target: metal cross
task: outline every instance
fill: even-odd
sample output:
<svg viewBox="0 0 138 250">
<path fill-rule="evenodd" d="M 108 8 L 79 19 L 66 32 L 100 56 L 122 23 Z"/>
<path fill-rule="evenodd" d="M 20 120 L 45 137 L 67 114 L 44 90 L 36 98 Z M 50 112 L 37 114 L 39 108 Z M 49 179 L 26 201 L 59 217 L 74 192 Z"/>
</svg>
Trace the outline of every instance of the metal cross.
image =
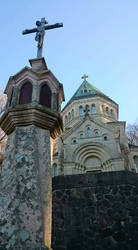
<svg viewBox="0 0 138 250">
<path fill-rule="evenodd" d="M 85 73 L 81 78 L 85 80 L 88 78 L 88 77 Z"/>
<path fill-rule="evenodd" d="M 37 47 L 38 48 L 37 51 L 37 58 L 41 58 L 42 57 L 43 43 L 44 39 L 45 31 L 46 30 L 57 28 L 63 27 L 63 23 L 58 23 L 51 25 L 44 25 L 49 23 L 44 19 L 46 18 L 41 18 L 41 21 L 36 21 L 36 26 L 38 27 L 31 29 L 27 29 L 22 32 L 23 35 L 33 33 L 37 32 L 36 33 L 35 41 L 36 40 L 38 42 Z"/>
</svg>

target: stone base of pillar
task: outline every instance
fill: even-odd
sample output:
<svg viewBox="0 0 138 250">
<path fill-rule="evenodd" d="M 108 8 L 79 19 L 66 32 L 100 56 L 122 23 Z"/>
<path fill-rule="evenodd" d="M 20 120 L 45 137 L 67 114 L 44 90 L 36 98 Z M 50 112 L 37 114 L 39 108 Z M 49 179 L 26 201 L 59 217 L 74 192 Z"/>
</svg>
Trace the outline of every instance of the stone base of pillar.
<svg viewBox="0 0 138 250">
<path fill-rule="evenodd" d="M 52 200 L 51 193 L 51 176 L 50 153 L 50 131 L 32 125 L 25 127 L 16 127 L 13 133 L 9 135 L 7 145 L 6 151 L 2 167 L 2 171 L 0 185 L 0 246 L 6 247 L 2 249 L 27 250 L 39 250 L 50 249 L 51 241 L 51 206 Z"/>
</svg>

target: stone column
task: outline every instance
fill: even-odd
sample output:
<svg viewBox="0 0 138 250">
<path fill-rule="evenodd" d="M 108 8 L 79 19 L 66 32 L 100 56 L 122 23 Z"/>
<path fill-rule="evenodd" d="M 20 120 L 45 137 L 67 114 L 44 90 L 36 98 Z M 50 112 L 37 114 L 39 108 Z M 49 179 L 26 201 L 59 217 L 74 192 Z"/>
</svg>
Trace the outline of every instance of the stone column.
<svg viewBox="0 0 138 250">
<path fill-rule="evenodd" d="M 0 125 L 8 134 L 8 138 L 7 147 L 3 163 L 2 172 L 0 202 L 0 210 L 1 222 L 0 229 L 1 235 L 0 239 L 3 249 L 25 250 L 34 250 L 51 249 L 51 204 L 52 198 L 51 175 L 51 167 L 50 162 L 51 158 L 50 153 L 50 133 L 53 136 L 61 131 L 60 120 L 57 113 L 49 110 L 49 109 L 31 105 L 24 105 L 24 108 L 21 106 L 6 112 L 0 121 Z"/>
</svg>

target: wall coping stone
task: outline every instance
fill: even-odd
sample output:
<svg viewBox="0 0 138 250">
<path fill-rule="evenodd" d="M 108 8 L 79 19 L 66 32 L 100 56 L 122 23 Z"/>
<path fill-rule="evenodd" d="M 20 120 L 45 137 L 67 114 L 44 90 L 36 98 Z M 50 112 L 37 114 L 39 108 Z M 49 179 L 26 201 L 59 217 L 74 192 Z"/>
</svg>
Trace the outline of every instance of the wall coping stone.
<svg viewBox="0 0 138 250">
<path fill-rule="evenodd" d="M 90 187 L 102 186 L 113 185 L 122 185 L 124 184 L 137 186 L 138 188 L 138 174 L 136 173 L 131 172 L 127 171 L 116 171 L 114 172 L 94 173 L 90 173 L 74 175 L 58 176 L 52 178 L 52 181 L 53 191 L 55 191 L 59 189 L 69 189 L 73 188 Z"/>
</svg>

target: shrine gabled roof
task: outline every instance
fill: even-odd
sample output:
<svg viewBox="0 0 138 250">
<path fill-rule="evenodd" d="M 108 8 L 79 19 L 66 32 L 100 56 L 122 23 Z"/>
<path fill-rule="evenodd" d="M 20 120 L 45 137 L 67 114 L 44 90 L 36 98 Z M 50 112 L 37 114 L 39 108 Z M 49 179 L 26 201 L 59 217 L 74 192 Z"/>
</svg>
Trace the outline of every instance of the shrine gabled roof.
<svg viewBox="0 0 138 250">
<path fill-rule="evenodd" d="M 57 85 L 60 90 L 61 96 L 62 94 L 63 101 L 65 101 L 64 91 L 63 86 L 63 84 L 58 81 L 58 80 L 52 72 L 51 70 L 47 69 L 47 68 L 42 71 L 36 71 L 31 68 L 27 66 L 26 66 L 23 68 L 18 72 L 14 75 L 10 76 L 9 80 L 8 81 L 7 85 L 4 91 L 5 94 L 7 94 L 8 90 L 10 85 L 13 84 L 13 86 L 15 82 L 18 77 L 24 73 L 29 72 L 35 75 L 35 76 L 40 78 L 42 75 L 47 74 L 51 75 L 51 76 L 57 84 Z M 34 61 L 32 60 L 34 59 L 30 60 L 30 61 Z M 34 60 L 36 60 L 35 58 Z"/>
<path fill-rule="evenodd" d="M 74 100 L 82 99 L 87 98 L 95 97 L 97 96 L 102 97 L 107 100 L 111 102 L 112 102 L 117 105 L 117 103 L 115 102 L 99 90 L 85 79 L 75 93 L 69 101 L 65 106 L 63 109 L 63 110 Z"/>
</svg>

